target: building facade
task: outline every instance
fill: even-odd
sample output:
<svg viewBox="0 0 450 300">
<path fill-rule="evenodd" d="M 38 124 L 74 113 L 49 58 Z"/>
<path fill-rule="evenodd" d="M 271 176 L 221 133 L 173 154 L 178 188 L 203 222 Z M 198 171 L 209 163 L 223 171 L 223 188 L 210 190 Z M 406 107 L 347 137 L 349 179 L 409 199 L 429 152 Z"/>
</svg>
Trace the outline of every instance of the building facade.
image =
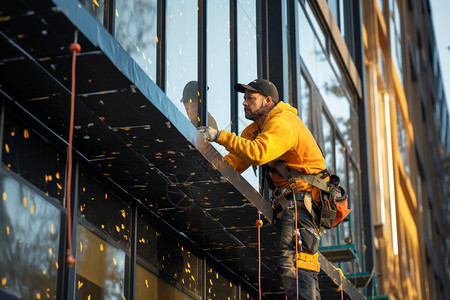
<svg viewBox="0 0 450 300">
<path fill-rule="evenodd" d="M 227 150 L 204 141 L 195 126 L 216 123 L 219 129 L 240 133 L 250 122 L 244 118 L 242 99 L 233 88 L 236 82 L 247 83 L 256 78 L 267 78 L 277 85 L 281 99 L 297 108 L 299 116 L 311 131 L 324 152 L 328 170 L 339 175 L 353 211 L 340 226 L 322 233 L 320 282 L 322 299 L 444 299 L 449 292 L 448 222 L 450 135 L 449 113 L 441 78 L 429 4 L 427 0 L 287 0 L 283 1 L 231 0 L 24 0 L 0 4 L 0 33 L 2 52 L 0 59 L 0 98 L 2 102 L 0 133 L 2 139 L 0 176 L 2 199 L 0 203 L 0 299 L 257 299 L 260 285 L 263 299 L 285 299 L 276 270 L 277 258 L 268 189 L 257 167 L 240 175 L 222 159 Z M 68 45 L 79 42 L 82 51 L 77 55 L 73 157 L 68 152 L 72 59 Z M 71 246 L 77 264 L 72 268 L 67 267 L 66 251 Z M 73 162 L 72 179 L 68 185 L 69 161 Z M 254 225 L 257 219 L 265 220 L 262 229 Z"/>
<path fill-rule="evenodd" d="M 401 299 L 445 299 L 448 292 L 448 226 L 448 221 L 449 179 L 448 148 L 449 113 L 443 86 L 429 1 L 395 1 L 366 1 L 363 7 L 367 103 L 370 108 L 369 123 L 371 174 L 373 184 L 375 243 L 377 257 L 378 283 L 379 293 Z"/>
</svg>

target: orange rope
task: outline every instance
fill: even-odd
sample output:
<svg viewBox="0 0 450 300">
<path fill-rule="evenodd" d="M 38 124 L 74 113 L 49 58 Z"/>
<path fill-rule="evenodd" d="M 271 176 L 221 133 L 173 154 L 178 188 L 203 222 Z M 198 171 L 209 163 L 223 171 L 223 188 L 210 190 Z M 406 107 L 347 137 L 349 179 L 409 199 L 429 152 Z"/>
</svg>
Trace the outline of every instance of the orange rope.
<svg viewBox="0 0 450 300">
<path fill-rule="evenodd" d="M 72 170 L 72 155 L 73 133 L 74 121 L 75 99 L 75 79 L 76 55 L 81 51 L 81 47 L 76 41 L 76 35 L 75 38 L 75 42 L 70 45 L 70 50 L 73 54 L 72 65 L 72 74 L 71 97 L 70 122 L 69 127 L 69 133 L 68 156 L 68 164 L 67 187 L 67 204 L 66 202 L 67 210 L 68 236 L 68 246 L 67 253 L 66 262 L 69 268 L 74 266 L 76 261 L 72 253 L 72 227 L 71 221 L 71 192 Z"/>
<path fill-rule="evenodd" d="M 258 228 L 258 278 L 259 296 L 259 300 L 263 299 L 262 298 L 261 283 L 261 241 L 260 230 L 263 223 L 263 222 L 260 218 L 260 214 L 258 211 L 258 220 L 256 221 L 256 225 Z"/>
</svg>

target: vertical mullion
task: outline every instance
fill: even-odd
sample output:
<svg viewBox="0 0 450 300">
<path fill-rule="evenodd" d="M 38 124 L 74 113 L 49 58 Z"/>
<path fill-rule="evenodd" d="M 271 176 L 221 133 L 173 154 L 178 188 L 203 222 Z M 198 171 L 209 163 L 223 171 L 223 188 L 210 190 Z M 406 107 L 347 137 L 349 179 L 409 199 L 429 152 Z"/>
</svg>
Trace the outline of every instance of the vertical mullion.
<svg viewBox="0 0 450 300">
<path fill-rule="evenodd" d="M 134 299 L 136 292 L 136 262 L 137 240 L 137 230 L 138 210 L 134 202 L 133 202 L 130 209 L 131 211 L 131 223 L 130 230 L 131 242 L 128 260 L 128 265 L 126 269 L 129 273 L 127 277 L 128 281 L 127 285 L 129 286 L 127 290 L 128 294 L 127 299 Z"/>
<path fill-rule="evenodd" d="M 156 83 L 160 88 L 161 90 L 165 91 L 166 63 L 166 0 L 158 0 L 157 5 L 157 66 Z"/>
<path fill-rule="evenodd" d="M 297 59 L 297 49 L 299 49 L 299 42 L 296 23 L 296 18 L 298 15 L 298 8 L 296 0 L 289 0 L 288 3 L 288 21 L 290 34 L 289 55 L 289 71 L 288 69 L 290 81 L 289 84 L 291 98 L 293 103 L 294 107 L 299 108 L 299 95 L 301 95 L 301 87 L 298 83 L 298 79 L 297 74 L 301 77 L 301 68 L 300 59 Z M 310 98 L 312 93 L 310 92 Z M 313 124 L 313 122 L 310 123 Z"/>
<path fill-rule="evenodd" d="M 103 17 L 104 26 L 108 31 L 109 32 L 114 36 L 114 23 L 115 17 L 114 19 L 115 4 L 115 0 L 107 0 L 106 2 L 105 0 L 104 11 L 104 19 Z"/>
<path fill-rule="evenodd" d="M 268 5 L 266 0 L 261 1 L 257 1 L 256 5 L 257 27 L 257 70 L 258 78 L 269 78 L 269 71 L 270 67 L 269 62 L 269 55 L 268 51 L 269 47 L 268 42 Z"/>
<path fill-rule="evenodd" d="M 207 64 L 206 60 L 207 56 L 206 49 L 207 38 L 206 29 L 207 28 L 206 11 L 207 7 L 206 0 L 198 0 L 198 65 L 198 81 L 199 97 L 198 114 L 199 118 L 198 123 L 199 126 L 207 126 L 207 111 L 206 86 L 207 72 L 206 68 Z"/>
<path fill-rule="evenodd" d="M 237 68 L 238 70 L 237 61 L 237 36 L 238 38 L 237 29 L 237 5 L 236 0 L 230 0 L 230 61 L 231 65 L 230 72 L 230 87 L 231 93 L 230 92 L 231 121 L 231 132 L 238 133 L 238 93 L 234 90 L 234 86 L 237 82 Z"/>
</svg>

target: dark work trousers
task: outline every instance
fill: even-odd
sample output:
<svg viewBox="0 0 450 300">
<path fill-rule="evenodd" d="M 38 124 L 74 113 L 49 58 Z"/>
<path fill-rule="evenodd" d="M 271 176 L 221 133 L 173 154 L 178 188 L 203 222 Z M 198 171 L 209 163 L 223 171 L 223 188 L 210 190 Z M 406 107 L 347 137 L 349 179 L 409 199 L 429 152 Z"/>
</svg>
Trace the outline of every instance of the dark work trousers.
<svg viewBox="0 0 450 300">
<path fill-rule="evenodd" d="M 278 246 L 281 253 L 279 263 L 279 270 L 283 286 L 288 300 L 297 300 L 296 270 L 298 270 L 298 277 L 299 299 L 317 300 L 321 299 L 319 290 L 318 273 L 314 271 L 302 269 L 296 269 L 293 259 L 295 255 L 295 209 L 289 209 L 284 211 L 277 225 L 278 231 Z M 306 209 L 298 207 L 298 227 L 300 234 L 298 237 L 299 245 L 301 244 L 301 251 L 311 254 L 315 254 L 318 250 L 320 237 L 312 220 L 312 217 Z"/>
</svg>

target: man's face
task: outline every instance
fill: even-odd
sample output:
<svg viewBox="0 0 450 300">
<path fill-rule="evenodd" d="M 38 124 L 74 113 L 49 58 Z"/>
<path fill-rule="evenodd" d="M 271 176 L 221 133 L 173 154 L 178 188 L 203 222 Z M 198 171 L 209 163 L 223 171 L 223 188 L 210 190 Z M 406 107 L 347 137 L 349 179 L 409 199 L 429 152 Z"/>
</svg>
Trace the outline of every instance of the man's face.
<svg viewBox="0 0 450 300">
<path fill-rule="evenodd" d="M 185 107 L 186 111 L 187 114 L 189 119 L 194 126 L 197 126 L 198 124 L 198 101 L 197 99 L 193 100 L 194 99 L 189 99 L 189 100 L 183 103 Z"/>
<path fill-rule="evenodd" d="M 266 109 L 264 103 L 264 101 L 267 97 L 259 93 L 248 90 L 246 90 L 244 96 L 244 100 L 243 105 L 244 107 L 245 117 L 250 120 L 254 121 L 265 114 L 266 113 Z"/>
</svg>

